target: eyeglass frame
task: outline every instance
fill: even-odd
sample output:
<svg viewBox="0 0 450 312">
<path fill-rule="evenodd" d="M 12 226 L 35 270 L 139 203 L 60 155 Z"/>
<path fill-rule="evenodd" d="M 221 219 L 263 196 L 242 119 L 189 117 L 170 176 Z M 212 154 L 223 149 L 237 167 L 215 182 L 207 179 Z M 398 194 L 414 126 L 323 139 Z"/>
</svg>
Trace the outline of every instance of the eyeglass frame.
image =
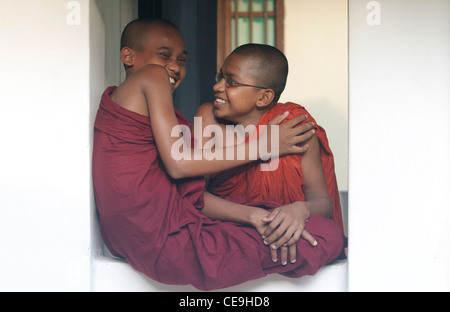
<svg viewBox="0 0 450 312">
<path fill-rule="evenodd" d="M 234 80 L 230 77 L 225 77 L 222 71 L 221 71 L 216 74 L 215 79 L 216 83 L 218 83 L 223 79 L 225 79 L 225 85 L 227 88 L 231 88 L 240 86 L 244 86 L 257 88 L 262 89 L 271 89 L 269 88 L 258 86 L 248 84 L 240 83 Z M 230 84 L 228 80 L 232 80 L 233 84 Z"/>
</svg>

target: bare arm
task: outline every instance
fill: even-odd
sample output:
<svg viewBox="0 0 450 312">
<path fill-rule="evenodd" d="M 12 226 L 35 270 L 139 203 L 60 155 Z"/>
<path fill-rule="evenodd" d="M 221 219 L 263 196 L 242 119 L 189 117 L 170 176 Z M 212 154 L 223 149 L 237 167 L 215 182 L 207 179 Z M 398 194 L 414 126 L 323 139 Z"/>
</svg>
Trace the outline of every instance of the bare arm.
<svg viewBox="0 0 450 312">
<path fill-rule="evenodd" d="M 234 222 L 246 225 L 250 225 L 255 226 L 255 221 L 263 218 L 268 215 L 268 212 L 263 209 L 255 207 L 247 206 L 231 202 L 209 193 L 205 191 L 204 196 L 204 207 L 202 213 L 208 217 L 213 220 L 218 220 L 225 221 Z"/>
<path fill-rule="evenodd" d="M 202 213 L 211 219 L 238 223 L 253 226 L 264 239 L 264 233 L 269 226 L 268 222 L 263 221 L 271 213 L 263 209 L 255 207 L 237 204 L 226 200 L 206 192 L 204 194 L 204 208 L 202 209 Z M 317 243 L 314 238 L 306 231 L 302 231 L 300 235 L 312 245 L 315 246 Z M 289 248 L 290 256 L 290 260 L 292 263 L 296 262 L 296 245 L 294 242 Z M 273 248 L 273 244 L 268 248 L 270 248 L 272 259 L 275 263 L 278 259 L 278 248 Z M 281 260 L 284 265 L 287 263 L 288 253 L 288 247 L 282 247 L 286 249 L 281 254 Z M 292 207 L 295 209 L 298 208 L 294 203 L 278 208 L 279 209 L 288 209 Z"/>
<path fill-rule="evenodd" d="M 306 199 L 306 202 L 296 202 L 281 208 L 275 209 L 272 214 L 263 220 L 270 223 L 263 235 L 265 237 L 268 244 L 273 244 L 276 249 L 286 244 L 290 245 L 297 241 L 301 235 L 304 229 L 305 223 L 311 215 L 319 215 L 327 218 L 331 216 L 332 206 L 328 191 L 320 157 L 320 147 L 317 137 L 312 137 L 308 143 L 310 147 L 307 153 L 302 156 L 302 166 L 305 179 L 304 191 Z"/>
<path fill-rule="evenodd" d="M 315 136 L 309 140 L 310 150 L 302 156 L 302 166 L 305 179 L 304 190 L 306 201 L 306 205 L 311 215 L 318 215 L 329 218 L 332 212 L 332 203 L 329 195 L 320 155 L 320 144 L 318 138 Z"/>
<path fill-rule="evenodd" d="M 153 131 L 159 153 L 167 171 L 171 177 L 176 179 L 204 175 L 222 171 L 248 163 L 254 160 L 249 159 L 239 160 L 237 154 L 239 149 L 234 147 L 226 147 L 214 151 L 216 155 L 221 154 L 223 160 L 217 160 L 211 161 L 203 158 L 195 159 L 195 149 L 188 149 L 187 154 L 191 156 L 178 159 L 174 159 L 172 152 L 172 148 L 181 137 L 171 137 L 172 131 L 179 126 L 174 110 L 172 96 L 168 79 L 168 75 L 163 67 L 156 65 L 150 65 L 143 69 L 143 79 L 141 79 L 141 89 L 146 101 Z M 293 128 L 295 123 L 299 123 L 303 120 L 299 119 L 283 124 L 280 128 L 280 155 L 305 152 L 307 148 L 294 145 L 304 141 L 306 137 L 310 137 L 312 134 L 302 134 L 305 129 Z M 273 122 L 273 124 L 279 124 L 286 117 L 279 115 Z M 250 148 L 249 143 L 243 143 L 248 158 Z M 235 155 L 230 161 L 230 155 Z M 258 159 L 262 156 L 258 154 Z"/>
</svg>

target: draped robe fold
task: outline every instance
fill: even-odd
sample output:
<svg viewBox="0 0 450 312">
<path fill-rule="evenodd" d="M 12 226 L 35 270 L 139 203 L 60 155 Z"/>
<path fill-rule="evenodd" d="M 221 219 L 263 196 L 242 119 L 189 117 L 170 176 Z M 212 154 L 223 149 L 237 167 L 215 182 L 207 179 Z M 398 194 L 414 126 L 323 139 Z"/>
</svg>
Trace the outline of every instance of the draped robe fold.
<svg viewBox="0 0 450 312">
<path fill-rule="evenodd" d="M 310 218 L 306 228 L 318 241 L 318 247 L 312 247 L 304 240 L 298 240 L 298 257 L 296 263 L 284 266 L 271 260 L 270 251 L 254 228 L 233 223 L 210 220 L 201 213 L 204 203 L 203 195 L 205 184 L 204 178 L 174 180 L 169 177 L 159 156 L 153 135 L 149 118 L 122 108 L 109 97 L 116 87 L 110 87 L 104 92 L 95 121 L 93 160 L 93 182 L 101 234 L 106 245 L 113 255 L 124 258 L 134 269 L 161 283 L 176 285 L 190 284 L 201 290 L 221 289 L 259 278 L 271 273 L 278 273 L 292 277 L 300 277 L 314 274 L 324 265 L 337 259 L 343 247 L 343 235 L 341 229 L 328 219 L 317 217 Z M 271 209 L 280 205 L 272 202 L 255 202 L 251 204 Z M 188 120 L 176 111 L 179 123 L 190 126 Z"/>
<path fill-rule="evenodd" d="M 275 170 L 262 171 L 260 166 L 261 162 L 256 162 L 215 174 L 211 175 L 207 190 L 214 194 L 232 200 L 245 200 L 250 202 L 259 201 L 273 201 L 285 205 L 297 201 L 305 201 L 305 195 L 303 191 L 304 181 L 304 176 L 301 164 L 302 155 L 287 155 L 278 159 L 278 168 Z M 341 207 L 338 187 L 335 172 L 334 157 L 329 145 L 328 139 L 325 131 L 315 120 L 304 107 L 289 101 L 287 104 L 279 103 L 274 107 L 263 115 L 257 127 L 257 131 L 268 124 L 275 116 L 283 113 L 289 110 L 289 116 L 283 121 L 286 122 L 300 115 L 308 115 L 306 122 L 314 122 L 314 129 L 320 145 L 320 157 L 333 209 L 331 219 L 343 229 L 343 224 Z"/>
</svg>

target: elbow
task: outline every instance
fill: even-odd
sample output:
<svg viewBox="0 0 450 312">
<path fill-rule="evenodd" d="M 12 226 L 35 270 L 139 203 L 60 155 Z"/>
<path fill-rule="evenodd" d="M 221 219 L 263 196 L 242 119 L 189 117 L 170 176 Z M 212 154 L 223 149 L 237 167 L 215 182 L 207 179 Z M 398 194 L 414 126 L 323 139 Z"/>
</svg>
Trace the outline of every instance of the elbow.
<svg viewBox="0 0 450 312">
<path fill-rule="evenodd" d="M 311 215 L 319 215 L 326 218 L 331 218 L 333 209 L 332 202 L 329 196 L 321 196 L 311 199 L 307 200 L 307 204 L 310 211 Z"/>
<path fill-rule="evenodd" d="M 175 180 L 182 179 L 186 177 L 183 173 L 183 171 L 178 168 L 171 168 L 166 170 L 168 175 L 173 179 Z"/>
<path fill-rule="evenodd" d="M 169 171 L 168 174 L 172 179 L 177 180 L 185 178 L 182 174 L 175 172 Z"/>
<path fill-rule="evenodd" d="M 323 206 L 325 206 L 324 213 L 324 217 L 329 218 L 333 217 L 332 216 L 333 208 L 332 203 L 330 198 L 328 198 L 325 205 Z"/>
<path fill-rule="evenodd" d="M 327 209 L 327 211 L 325 213 L 325 217 L 329 219 L 333 218 L 332 217 L 332 207 L 331 205 L 329 209 Z"/>
<path fill-rule="evenodd" d="M 179 161 L 176 161 L 165 168 L 167 173 L 172 179 L 177 180 L 191 177 L 191 176 L 188 171 Z"/>
</svg>

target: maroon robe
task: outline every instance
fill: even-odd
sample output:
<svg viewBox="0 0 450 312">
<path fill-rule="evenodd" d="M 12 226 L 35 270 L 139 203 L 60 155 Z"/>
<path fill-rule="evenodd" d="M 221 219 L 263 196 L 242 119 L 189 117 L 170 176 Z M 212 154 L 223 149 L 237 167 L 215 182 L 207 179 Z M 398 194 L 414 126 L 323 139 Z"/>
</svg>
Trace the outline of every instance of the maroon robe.
<svg viewBox="0 0 450 312">
<path fill-rule="evenodd" d="M 278 273 L 292 277 L 300 277 L 314 274 L 324 265 L 337 259 L 343 248 L 343 233 L 339 226 L 324 217 L 312 216 L 305 226 L 319 243 L 315 248 L 301 238 L 297 244 L 298 254 L 296 263 L 284 266 L 271 260 L 270 250 L 255 229 L 230 222 L 213 221 L 202 215 L 204 183 L 202 178 L 174 180 L 169 177 L 158 154 L 151 127 L 149 118 L 122 108 L 111 100 L 110 95 L 117 87 L 109 87 L 103 95 L 95 123 L 93 162 L 93 180 L 101 233 L 105 243 L 113 254 L 124 258 L 134 268 L 155 280 L 166 284 L 179 285 L 190 284 L 199 289 L 210 290 L 228 287 L 259 278 L 271 273 Z M 268 202 L 252 204 L 272 209 L 280 205 Z M 188 121 L 180 113 L 176 112 L 180 124 L 190 126 Z"/>
</svg>

